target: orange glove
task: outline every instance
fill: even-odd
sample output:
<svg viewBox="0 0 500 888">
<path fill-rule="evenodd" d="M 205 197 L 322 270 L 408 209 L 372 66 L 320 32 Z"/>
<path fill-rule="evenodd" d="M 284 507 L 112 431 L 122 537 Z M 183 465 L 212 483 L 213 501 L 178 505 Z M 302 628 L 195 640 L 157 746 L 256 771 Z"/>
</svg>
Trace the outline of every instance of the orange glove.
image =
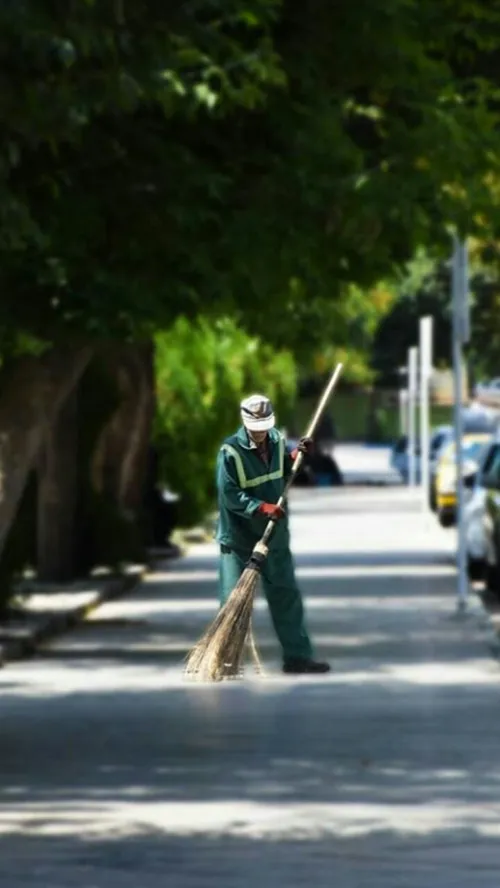
<svg viewBox="0 0 500 888">
<path fill-rule="evenodd" d="M 258 511 L 265 516 L 274 520 L 278 520 L 284 517 L 285 513 L 283 509 L 279 506 L 275 504 L 266 503 L 262 503 L 259 507 Z"/>
</svg>

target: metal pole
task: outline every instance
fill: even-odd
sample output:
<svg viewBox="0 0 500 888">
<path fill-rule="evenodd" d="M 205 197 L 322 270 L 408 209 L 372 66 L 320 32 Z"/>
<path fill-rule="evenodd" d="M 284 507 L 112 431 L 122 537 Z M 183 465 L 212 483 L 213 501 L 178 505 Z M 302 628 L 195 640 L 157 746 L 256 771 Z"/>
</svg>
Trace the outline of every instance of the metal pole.
<svg viewBox="0 0 500 888">
<path fill-rule="evenodd" d="M 399 389 L 399 432 L 400 436 L 404 436 L 407 432 L 407 389 Z"/>
<path fill-rule="evenodd" d="M 413 409 L 412 398 L 410 387 L 409 372 L 408 373 L 408 383 L 406 403 L 406 429 L 408 460 L 408 484 L 410 484 L 411 460 L 411 440 L 412 418 L 412 413 Z M 409 363 L 408 365 L 408 372 L 409 370 Z"/>
<path fill-rule="evenodd" d="M 409 486 L 414 487 L 416 483 L 416 434 L 415 411 L 417 395 L 418 347 L 410 347 L 408 354 L 409 379 L 408 396 L 408 445 L 409 467 Z"/>
<path fill-rule="evenodd" d="M 429 463 L 430 439 L 430 419 L 429 388 L 432 365 L 432 317 L 421 317 L 420 322 L 420 430 L 420 450 L 422 506 L 425 513 L 429 507 L 430 468 Z"/>
<path fill-rule="evenodd" d="M 469 337 L 468 294 L 467 255 L 466 246 L 455 238 L 454 245 L 452 271 L 453 333 L 454 409 L 456 481 L 457 495 L 457 552 L 456 556 L 457 572 L 457 607 L 459 611 L 465 610 L 467 606 L 469 588 L 467 572 L 467 564 L 464 511 L 463 461 L 462 456 L 463 421 L 462 405 L 463 383 L 463 344 Z"/>
</svg>

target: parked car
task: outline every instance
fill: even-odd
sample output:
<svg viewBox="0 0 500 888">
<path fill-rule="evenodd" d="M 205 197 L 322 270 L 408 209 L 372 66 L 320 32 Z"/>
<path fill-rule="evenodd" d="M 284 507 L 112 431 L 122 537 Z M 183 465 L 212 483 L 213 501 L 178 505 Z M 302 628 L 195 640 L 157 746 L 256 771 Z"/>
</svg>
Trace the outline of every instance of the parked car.
<svg viewBox="0 0 500 888">
<path fill-rule="evenodd" d="M 499 420 L 498 410 L 485 406 L 477 401 L 473 401 L 466 407 L 462 411 L 462 419 L 464 427 L 464 431 L 475 432 L 477 433 L 489 431 L 493 433 L 498 428 Z"/>
<path fill-rule="evenodd" d="M 390 463 L 392 468 L 399 473 L 404 483 L 408 483 L 409 477 L 409 445 L 408 435 L 403 435 L 394 444 L 391 453 Z M 429 445 L 429 454 L 430 470 L 432 473 L 432 467 L 439 449 L 448 438 L 453 435 L 453 428 L 450 426 L 439 426 L 432 430 Z M 420 458 L 420 442 L 416 442 L 415 466 L 416 482 L 420 482 L 421 463 Z"/>
<path fill-rule="evenodd" d="M 486 559 L 487 537 L 485 527 L 486 491 L 480 483 L 473 488 L 464 508 L 464 517 L 467 560 L 467 570 L 469 577 L 472 581 L 484 579 L 486 570 Z"/>
<path fill-rule="evenodd" d="M 312 449 L 304 458 L 295 480 L 295 486 L 340 486 L 344 484 L 344 478 L 330 446 L 326 446 L 314 440 Z M 298 445 L 298 439 L 287 437 L 287 447 L 292 450 Z"/>
<path fill-rule="evenodd" d="M 493 412 L 484 409 L 479 405 L 474 403 L 462 410 L 463 434 L 483 434 L 487 436 L 493 434 L 497 428 L 498 418 Z M 440 427 L 442 434 L 439 444 L 436 448 L 430 465 L 429 492 L 429 504 L 432 511 L 437 512 L 436 487 L 436 477 L 439 463 L 444 450 L 454 439 L 454 427 L 449 425 Z"/>
<path fill-rule="evenodd" d="M 431 438 L 431 443 L 429 459 L 429 506 L 432 511 L 436 511 L 436 475 L 440 457 L 443 450 L 453 439 L 454 433 L 453 425 L 442 425 L 435 430 Z"/>
<path fill-rule="evenodd" d="M 483 529 L 485 537 L 485 545 L 484 558 L 485 562 L 484 575 L 487 589 L 500 598 L 500 436 L 497 435 L 487 461 L 484 463 L 480 483 L 485 492 L 485 504 L 483 514 Z"/>
<path fill-rule="evenodd" d="M 484 474 L 488 471 L 499 445 L 498 436 L 493 436 L 484 449 L 477 471 L 464 478 L 465 490 L 468 495 L 464 505 L 464 520 L 468 575 L 471 580 L 480 580 L 486 578 L 486 572 L 488 541 L 486 510 L 487 506 L 487 490 L 484 485 Z"/>
<path fill-rule="evenodd" d="M 442 450 L 438 462 L 435 479 L 436 501 L 436 509 L 439 522 L 443 527 L 450 527 L 455 523 L 456 517 L 457 493 L 456 457 L 455 442 L 451 440 Z M 467 434 L 462 437 L 462 469 L 463 479 L 476 476 L 485 447 L 491 439 L 491 434 Z"/>
<path fill-rule="evenodd" d="M 399 474 L 403 483 L 407 484 L 409 480 L 410 469 L 409 446 L 409 439 L 407 435 L 402 435 L 395 441 L 391 450 L 390 463 L 391 468 Z M 418 482 L 420 478 L 420 447 L 417 442 L 415 457 L 415 469 L 416 481 Z"/>
<path fill-rule="evenodd" d="M 500 376 L 489 381 L 481 382 L 476 385 L 475 392 L 476 398 L 483 404 L 495 407 L 500 407 Z"/>
</svg>

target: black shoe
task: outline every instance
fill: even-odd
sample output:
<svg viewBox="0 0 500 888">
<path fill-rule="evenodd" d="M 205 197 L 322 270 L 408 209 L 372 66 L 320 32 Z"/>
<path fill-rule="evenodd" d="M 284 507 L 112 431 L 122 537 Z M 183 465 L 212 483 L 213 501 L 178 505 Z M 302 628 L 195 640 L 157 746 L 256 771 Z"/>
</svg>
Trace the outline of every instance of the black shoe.
<svg viewBox="0 0 500 888">
<path fill-rule="evenodd" d="M 323 674 L 330 671 L 330 665 L 325 662 L 318 662 L 311 659 L 295 658 L 291 658 L 284 661 L 283 666 L 283 672 L 287 674 L 293 674 L 297 675 L 302 674 Z"/>
</svg>

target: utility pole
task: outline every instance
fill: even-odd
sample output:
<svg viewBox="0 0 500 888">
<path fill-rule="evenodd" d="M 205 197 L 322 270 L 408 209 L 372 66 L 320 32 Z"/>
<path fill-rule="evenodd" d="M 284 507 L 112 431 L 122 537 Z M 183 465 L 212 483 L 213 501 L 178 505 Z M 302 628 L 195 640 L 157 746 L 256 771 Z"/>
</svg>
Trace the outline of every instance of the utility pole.
<svg viewBox="0 0 500 888">
<path fill-rule="evenodd" d="M 470 340 L 470 318 L 467 245 L 455 236 L 452 266 L 452 302 L 453 314 L 452 339 L 454 390 L 454 412 L 457 501 L 457 551 L 456 555 L 457 571 L 457 610 L 464 611 L 467 607 L 469 587 L 467 572 L 466 543 L 465 536 L 463 468 L 462 448 L 463 430 L 462 402 L 464 371 L 463 346 Z"/>
</svg>

